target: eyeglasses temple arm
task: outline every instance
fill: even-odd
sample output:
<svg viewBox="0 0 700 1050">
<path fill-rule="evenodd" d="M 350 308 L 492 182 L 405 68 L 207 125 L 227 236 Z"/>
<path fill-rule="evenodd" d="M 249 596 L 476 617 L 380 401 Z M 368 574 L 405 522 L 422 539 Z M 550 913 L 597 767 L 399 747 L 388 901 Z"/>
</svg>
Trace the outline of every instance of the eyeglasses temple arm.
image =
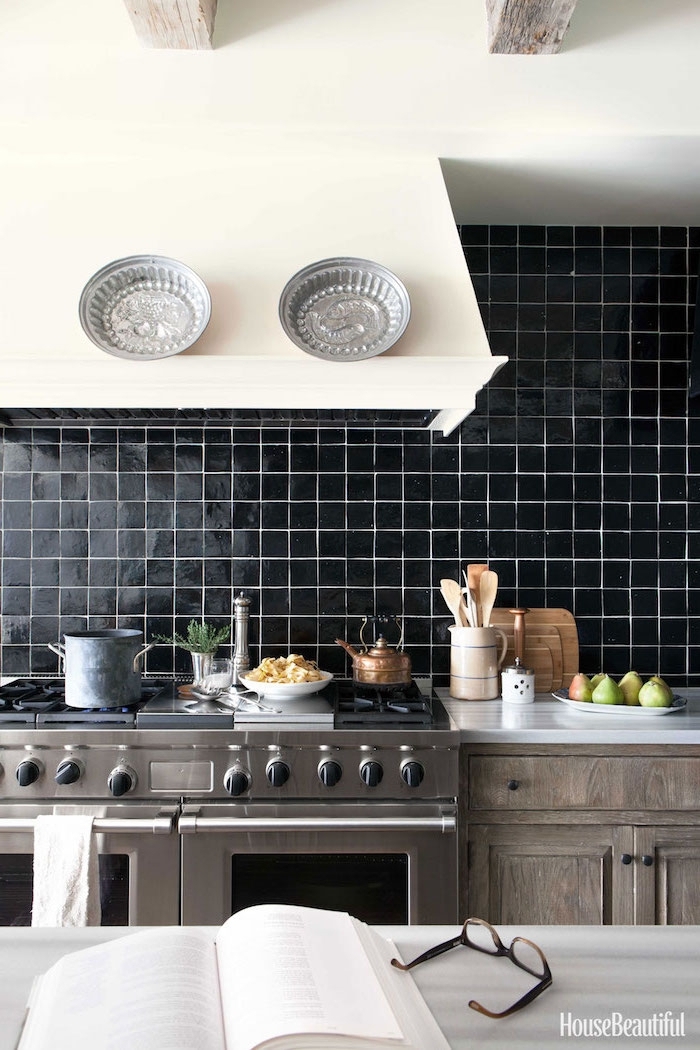
<svg viewBox="0 0 700 1050">
<path fill-rule="evenodd" d="M 391 965 L 404 971 L 410 970 L 419 964 L 434 958 L 444 953 L 462 943 L 461 933 L 460 935 L 429 949 L 408 963 L 404 963 L 395 958 L 391 959 Z"/>
<path fill-rule="evenodd" d="M 523 1008 L 535 999 L 552 984 L 552 979 L 551 974 L 542 979 L 542 981 L 522 997 L 512 1006 L 505 1011 L 497 1012 L 490 1011 L 474 1000 L 470 1000 L 468 1004 L 469 1007 L 485 1015 L 496 1019 L 505 1017 Z"/>
</svg>

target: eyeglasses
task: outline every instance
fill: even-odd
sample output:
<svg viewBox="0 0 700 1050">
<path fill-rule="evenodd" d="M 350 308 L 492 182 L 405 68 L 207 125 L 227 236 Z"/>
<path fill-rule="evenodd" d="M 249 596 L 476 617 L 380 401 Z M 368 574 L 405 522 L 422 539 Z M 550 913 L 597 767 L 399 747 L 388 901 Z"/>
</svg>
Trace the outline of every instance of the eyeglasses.
<svg viewBox="0 0 700 1050">
<path fill-rule="evenodd" d="M 469 1001 L 469 1007 L 487 1016 L 494 1018 L 505 1017 L 527 1006 L 552 984 L 552 975 L 547 961 L 541 949 L 531 941 L 522 937 L 515 937 L 508 948 L 503 944 L 496 929 L 484 920 L 473 917 L 466 920 L 459 935 L 429 949 L 410 962 L 405 964 L 394 958 L 390 963 L 397 968 L 407 971 L 448 951 L 456 946 L 463 945 L 486 954 L 496 956 L 507 956 L 514 965 L 538 979 L 538 984 L 508 1009 L 498 1012 L 491 1011 L 474 1000 Z"/>
</svg>

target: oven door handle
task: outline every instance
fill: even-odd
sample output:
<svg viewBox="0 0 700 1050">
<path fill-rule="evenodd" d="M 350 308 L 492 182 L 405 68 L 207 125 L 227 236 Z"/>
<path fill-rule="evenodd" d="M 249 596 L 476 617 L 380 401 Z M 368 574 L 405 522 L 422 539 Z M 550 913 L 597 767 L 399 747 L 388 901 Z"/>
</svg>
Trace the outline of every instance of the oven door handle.
<svg viewBox="0 0 700 1050">
<path fill-rule="evenodd" d="M 153 818 L 130 817 L 110 817 L 96 816 L 93 821 L 93 830 L 98 833 L 137 833 L 170 834 L 175 830 L 175 821 L 177 814 L 177 809 L 162 811 Z M 35 825 L 35 817 L 0 818 L 0 832 L 33 832 Z"/>
<path fill-rule="evenodd" d="M 435 831 L 443 833 L 456 833 L 457 823 L 455 814 L 447 814 L 431 817 L 253 817 L 209 817 L 191 813 L 180 815 L 178 826 L 179 833 L 217 832 L 239 831 L 243 832 L 258 831 L 274 832 L 299 830 L 306 831 Z"/>
</svg>

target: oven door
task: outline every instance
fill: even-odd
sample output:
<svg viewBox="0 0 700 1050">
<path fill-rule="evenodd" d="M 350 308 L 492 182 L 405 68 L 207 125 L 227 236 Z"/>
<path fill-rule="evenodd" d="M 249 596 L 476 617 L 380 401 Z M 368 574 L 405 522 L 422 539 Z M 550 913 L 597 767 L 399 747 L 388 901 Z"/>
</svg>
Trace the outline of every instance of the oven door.
<svg viewBox="0 0 700 1050">
<path fill-rule="evenodd" d="M 132 802 L 127 805 L 111 804 L 75 807 L 74 812 L 93 814 L 99 861 L 102 926 L 152 925 L 175 925 L 179 923 L 179 840 L 176 829 L 177 806 Z M 3 804 L 0 808 L 0 926 L 26 926 L 31 924 L 33 889 L 33 829 L 36 816 L 57 812 L 54 804 Z M 70 813 L 72 807 L 62 804 L 59 812 Z"/>
<path fill-rule="evenodd" d="M 449 924 L 458 921 L 456 805 L 451 802 L 443 805 L 416 803 L 305 804 L 227 803 L 216 805 L 185 804 L 178 824 L 182 837 L 182 912 L 184 924 L 219 925 L 234 912 L 261 903 L 283 903 L 345 911 L 370 924 Z"/>
</svg>

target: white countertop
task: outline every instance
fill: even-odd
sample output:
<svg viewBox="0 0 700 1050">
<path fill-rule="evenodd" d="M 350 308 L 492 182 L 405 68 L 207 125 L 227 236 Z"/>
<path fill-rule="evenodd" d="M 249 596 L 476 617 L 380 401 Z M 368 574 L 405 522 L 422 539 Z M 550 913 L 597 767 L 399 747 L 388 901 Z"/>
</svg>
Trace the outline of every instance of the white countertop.
<svg viewBox="0 0 700 1050">
<path fill-rule="evenodd" d="M 687 688 L 678 691 L 688 701 L 685 709 L 661 715 L 648 715 L 642 709 L 630 708 L 617 710 L 609 707 L 599 710 L 600 705 L 582 704 L 580 713 L 548 694 L 537 695 L 534 704 L 513 704 L 497 699 L 486 701 L 467 701 L 450 698 L 446 688 L 437 690 L 451 716 L 461 731 L 461 739 L 463 743 L 544 744 L 700 744 L 700 688 Z"/>
<path fill-rule="evenodd" d="M 471 997 L 493 1009 L 505 1009 L 533 985 L 533 981 L 504 958 L 489 958 L 461 946 L 414 970 L 415 978 L 453 1050 L 484 1047 L 542 1050 L 553 1047 L 629 1044 L 637 1050 L 661 1050 L 665 1047 L 700 1047 L 700 1005 L 695 994 L 700 982 L 700 929 L 696 927 L 498 927 L 506 946 L 516 934 L 535 940 L 548 958 L 554 982 L 534 1003 L 512 1016 L 496 1021 L 467 1008 Z M 88 929 L 1 928 L 0 933 L 0 1050 L 14 1050 L 32 980 L 65 953 L 136 931 L 117 928 Z M 662 1024 L 667 1010 L 671 1020 L 684 1023 L 684 1037 L 651 1037 L 587 1038 L 562 1032 L 562 1025 L 571 1024 L 570 1033 L 585 1019 L 613 1020 Z M 378 927 L 380 933 L 393 938 L 405 960 L 411 959 L 426 948 L 457 934 L 457 927 Z"/>
</svg>

